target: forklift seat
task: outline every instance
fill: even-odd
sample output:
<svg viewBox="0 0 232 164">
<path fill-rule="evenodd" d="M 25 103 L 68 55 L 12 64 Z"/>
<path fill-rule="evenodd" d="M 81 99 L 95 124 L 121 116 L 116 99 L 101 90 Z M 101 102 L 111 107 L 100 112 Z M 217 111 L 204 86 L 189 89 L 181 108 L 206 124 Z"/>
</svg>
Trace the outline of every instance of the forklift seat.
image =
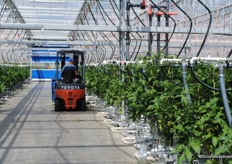
<svg viewBox="0 0 232 164">
<path fill-rule="evenodd" d="M 63 82 L 66 83 L 72 83 L 75 78 L 75 71 L 73 70 L 65 70 L 62 72 Z"/>
</svg>

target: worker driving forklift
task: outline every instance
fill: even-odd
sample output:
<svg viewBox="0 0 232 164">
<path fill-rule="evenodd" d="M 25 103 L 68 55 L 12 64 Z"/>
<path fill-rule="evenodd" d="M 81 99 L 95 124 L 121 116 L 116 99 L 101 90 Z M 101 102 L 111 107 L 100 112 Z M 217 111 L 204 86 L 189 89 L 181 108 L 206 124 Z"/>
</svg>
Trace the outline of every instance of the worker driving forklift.
<svg viewBox="0 0 232 164">
<path fill-rule="evenodd" d="M 56 78 L 52 93 L 54 93 L 53 98 L 54 96 L 55 106 L 55 111 L 68 110 L 86 110 L 85 91 L 85 84 L 84 80 L 85 80 L 84 76 L 85 72 L 84 66 L 84 53 L 83 51 L 73 50 L 62 50 L 57 52 L 56 65 Z M 68 59 L 68 63 L 66 63 L 66 61 L 67 57 Z M 61 76 L 58 76 L 60 72 Z"/>
</svg>

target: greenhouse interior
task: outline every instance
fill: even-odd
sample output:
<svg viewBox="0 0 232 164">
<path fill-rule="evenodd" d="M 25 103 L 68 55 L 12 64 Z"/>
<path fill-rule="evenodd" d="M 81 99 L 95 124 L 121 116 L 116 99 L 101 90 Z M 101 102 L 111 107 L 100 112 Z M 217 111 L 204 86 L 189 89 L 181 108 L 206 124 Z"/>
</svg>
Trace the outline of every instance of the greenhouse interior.
<svg viewBox="0 0 232 164">
<path fill-rule="evenodd" d="M 232 56 L 232 0 L 78 0 L 0 0 L 0 125 L 1 129 L 0 142 L 0 163 L 94 163 L 117 163 L 128 164 L 132 163 L 173 164 L 232 164 L 232 117 L 231 113 L 232 99 Z M 73 61 L 77 73 L 64 74 L 71 71 L 65 69 L 66 64 Z M 91 129 L 95 131 L 86 132 Z"/>
</svg>

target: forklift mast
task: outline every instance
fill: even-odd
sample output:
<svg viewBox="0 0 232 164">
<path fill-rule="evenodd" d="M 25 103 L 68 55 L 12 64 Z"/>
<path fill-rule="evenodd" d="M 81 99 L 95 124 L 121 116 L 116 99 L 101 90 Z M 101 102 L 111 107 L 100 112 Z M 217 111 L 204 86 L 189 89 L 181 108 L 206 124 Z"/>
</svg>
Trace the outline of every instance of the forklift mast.
<svg viewBox="0 0 232 164">
<path fill-rule="evenodd" d="M 85 53 L 84 51 L 74 50 L 61 50 L 57 52 L 57 62 L 58 64 L 59 62 L 59 58 L 61 62 L 61 71 L 62 69 L 63 68 L 65 64 L 65 60 L 67 56 L 68 53 L 72 59 L 73 57 L 74 61 L 74 65 L 76 66 L 77 70 L 77 71 L 82 77 L 83 83 L 85 79 L 84 76 L 85 72 L 85 68 L 83 67 L 85 67 L 84 62 L 85 64 L 84 57 L 84 53 Z M 57 67 L 56 69 L 58 70 L 58 65 L 57 63 Z M 80 64 L 80 69 L 82 70 L 79 70 L 79 66 Z M 58 71 L 56 72 L 58 73 Z M 58 76 L 57 77 L 58 79 Z"/>
</svg>

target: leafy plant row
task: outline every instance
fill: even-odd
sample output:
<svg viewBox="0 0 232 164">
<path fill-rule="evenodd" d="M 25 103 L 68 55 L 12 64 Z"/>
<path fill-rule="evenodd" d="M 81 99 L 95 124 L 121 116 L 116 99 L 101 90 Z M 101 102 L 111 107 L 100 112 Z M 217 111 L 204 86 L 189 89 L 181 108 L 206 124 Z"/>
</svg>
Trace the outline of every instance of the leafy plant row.
<svg viewBox="0 0 232 164">
<path fill-rule="evenodd" d="M 187 83 L 189 90 L 188 92 L 183 85 L 182 70 L 181 66 L 168 65 L 161 67 L 156 64 L 158 59 L 152 59 L 153 62 L 149 62 L 150 59 L 143 59 L 143 64 L 133 64 L 121 67 L 117 65 L 110 65 L 88 66 L 87 69 L 86 83 L 89 94 L 94 94 L 104 99 L 108 104 L 117 106 L 124 101 L 128 109 L 128 113 L 131 119 L 135 120 L 139 119 L 142 115 L 146 117 L 153 128 L 158 128 L 160 136 L 166 140 L 164 144 L 174 146 L 174 153 L 178 153 L 178 163 L 183 163 L 183 161 L 191 161 L 198 158 L 199 155 L 209 155 L 213 156 L 228 155 L 232 154 L 232 130 L 227 123 L 222 100 L 220 92 L 210 90 L 204 87 L 195 80 L 190 72 L 189 67 L 187 69 Z M 198 76 L 206 83 L 214 87 L 219 88 L 219 78 L 218 69 L 211 65 L 198 64 L 194 67 Z M 226 69 L 225 73 L 227 88 L 232 81 L 231 69 Z M 218 159 L 209 159 L 206 163 L 218 163 Z M 231 159 L 224 159 L 224 163 L 232 163 Z M 228 98 L 232 97 L 231 93 L 228 93 Z"/>
<path fill-rule="evenodd" d="M 26 78 L 27 79 L 30 75 L 30 68 L 28 67 L 20 67 L 16 65 L 12 66 L 5 66 L 0 65 L 0 93 L 4 93 L 7 90 L 14 90 L 15 86 L 19 84 L 22 84 Z"/>
</svg>

